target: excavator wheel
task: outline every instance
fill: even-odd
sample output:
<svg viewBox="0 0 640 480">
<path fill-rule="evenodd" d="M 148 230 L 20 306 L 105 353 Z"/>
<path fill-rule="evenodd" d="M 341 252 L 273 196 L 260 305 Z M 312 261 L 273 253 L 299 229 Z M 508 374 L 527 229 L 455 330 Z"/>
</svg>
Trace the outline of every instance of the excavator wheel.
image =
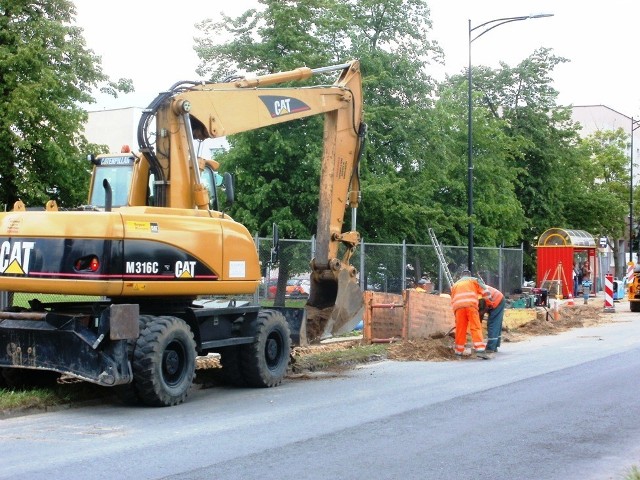
<svg viewBox="0 0 640 480">
<path fill-rule="evenodd" d="M 139 404 L 140 400 L 135 387 L 135 381 L 127 384 L 121 385 L 114 387 L 117 395 L 124 404 L 131 405 Z M 131 339 L 127 341 L 127 350 L 129 362 L 133 365 L 135 346 L 136 348 L 137 339 Z M 152 321 L 156 317 L 147 315 L 142 315 L 138 317 L 139 331 L 141 334 L 145 329 L 148 322 Z"/>
<path fill-rule="evenodd" d="M 630 301 L 630 311 L 633 312 L 640 312 L 640 301 Z"/>
<path fill-rule="evenodd" d="M 133 376 L 134 388 L 139 399 L 144 403 L 151 406 L 171 406 L 179 404 L 185 400 L 192 385 L 195 374 L 196 354 L 196 347 L 192 331 L 188 325 L 181 319 L 169 316 L 150 317 L 144 330 L 140 332 L 133 354 Z"/>
<path fill-rule="evenodd" d="M 261 310 L 253 324 L 256 341 L 252 344 L 242 346 L 240 352 L 240 363 L 243 376 L 247 385 L 253 387 L 273 387 L 279 385 L 286 374 L 290 356 L 291 346 L 290 332 L 288 324 L 282 313 L 272 310 Z"/>
</svg>

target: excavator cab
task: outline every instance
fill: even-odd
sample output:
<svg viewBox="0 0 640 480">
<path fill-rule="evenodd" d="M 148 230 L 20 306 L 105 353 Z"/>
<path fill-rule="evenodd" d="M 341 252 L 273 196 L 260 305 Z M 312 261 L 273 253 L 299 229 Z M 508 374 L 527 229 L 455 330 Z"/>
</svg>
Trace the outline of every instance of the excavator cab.
<svg viewBox="0 0 640 480">
<path fill-rule="evenodd" d="M 94 156 L 90 156 L 90 160 L 94 166 L 90 188 L 89 197 L 89 205 L 93 206 L 99 209 L 104 209 L 106 202 L 105 192 L 103 185 L 105 179 L 109 184 L 112 191 L 112 207 L 121 207 L 127 205 L 133 175 L 134 165 L 136 160 L 132 153 L 122 153 L 120 154 L 111 154 Z"/>
</svg>

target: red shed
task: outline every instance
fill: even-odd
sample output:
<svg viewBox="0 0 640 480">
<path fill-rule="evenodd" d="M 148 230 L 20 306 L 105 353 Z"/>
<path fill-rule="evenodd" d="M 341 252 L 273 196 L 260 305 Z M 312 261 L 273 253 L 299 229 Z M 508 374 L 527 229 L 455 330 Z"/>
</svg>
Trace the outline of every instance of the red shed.
<svg viewBox="0 0 640 480">
<path fill-rule="evenodd" d="M 541 288 L 547 288 L 552 299 L 560 293 L 564 299 L 571 293 L 575 296 L 580 292 L 574 292 L 573 270 L 575 266 L 589 271 L 592 283 L 591 294 L 596 294 L 597 267 L 596 256 L 597 247 L 593 236 L 587 232 L 580 230 L 572 230 L 557 228 L 550 228 L 540 236 L 537 246 L 537 285 Z M 582 286 L 578 285 L 578 290 L 582 292 Z"/>
</svg>

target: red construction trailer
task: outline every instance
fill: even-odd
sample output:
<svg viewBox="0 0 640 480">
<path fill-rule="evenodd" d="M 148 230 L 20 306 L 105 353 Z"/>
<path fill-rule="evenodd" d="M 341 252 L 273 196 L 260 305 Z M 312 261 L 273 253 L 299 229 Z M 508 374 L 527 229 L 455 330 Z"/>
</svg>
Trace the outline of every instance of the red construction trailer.
<svg viewBox="0 0 640 480">
<path fill-rule="evenodd" d="M 590 272 L 590 278 L 592 283 L 590 295 L 595 295 L 596 291 L 597 265 L 597 246 L 594 237 L 586 231 L 557 228 L 549 228 L 539 238 L 537 246 L 537 287 L 547 289 L 551 298 L 557 297 L 568 298 L 570 292 L 574 296 L 582 294 L 582 286 L 578 285 L 578 292 L 574 291 L 574 282 L 573 271 L 574 267 L 587 268 Z"/>
</svg>

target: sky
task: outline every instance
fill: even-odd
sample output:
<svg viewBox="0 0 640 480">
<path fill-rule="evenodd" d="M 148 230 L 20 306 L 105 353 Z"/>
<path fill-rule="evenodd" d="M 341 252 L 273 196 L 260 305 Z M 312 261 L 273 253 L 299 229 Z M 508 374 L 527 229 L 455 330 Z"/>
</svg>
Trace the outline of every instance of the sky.
<svg viewBox="0 0 640 480">
<path fill-rule="evenodd" d="M 605 2 L 593 0 L 430 0 L 429 5 L 433 27 L 426 37 L 439 43 L 445 54 L 445 66 L 433 65 L 430 73 L 437 79 L 464 71 L 468 63 L 468 39 L 469 19 L 472 27 L 494 19 L 548 13 L 554 17 L 525 20 L 499 26 L 472 43 L 471 64 L 497 68 L 502 61 L 514 67 L 540 47 L 551 48 L 556 55 L 567 58 L 570 62 L 557 66 L 553 74 L 554 86 L 559 92 L 558 102 L 567 105 L 605 105 L 629 117 L 640 118 L 640 77 L 636 49 L 640 19 L 640 0 L 609 0 Z M 205 19 L 219 20 L 221 11 L 233 17 L 258 5 L 257 0 L 234 0 L 230 2 L 187 0 L 172 3 L 165 0 L 110 0 L 109 5 L 93 0 L 75 0 L 77 25 L 83 28 L 87 46 L 101 57 L 103 71 L 113 80 L 124 77 L 133 79 L 136 92 L 115 99 L 96 94 L 97 103 L 89 106 L 89 110 L 132 107 L 146 107 L 158 93 L 180 80 L 202 80 L 195 72 L 199 60 L 194 51 L 194 37 L 199 34 L 194 25 Z M 313 68 L 324 65 L 306 65 Z"/>
</svg>

